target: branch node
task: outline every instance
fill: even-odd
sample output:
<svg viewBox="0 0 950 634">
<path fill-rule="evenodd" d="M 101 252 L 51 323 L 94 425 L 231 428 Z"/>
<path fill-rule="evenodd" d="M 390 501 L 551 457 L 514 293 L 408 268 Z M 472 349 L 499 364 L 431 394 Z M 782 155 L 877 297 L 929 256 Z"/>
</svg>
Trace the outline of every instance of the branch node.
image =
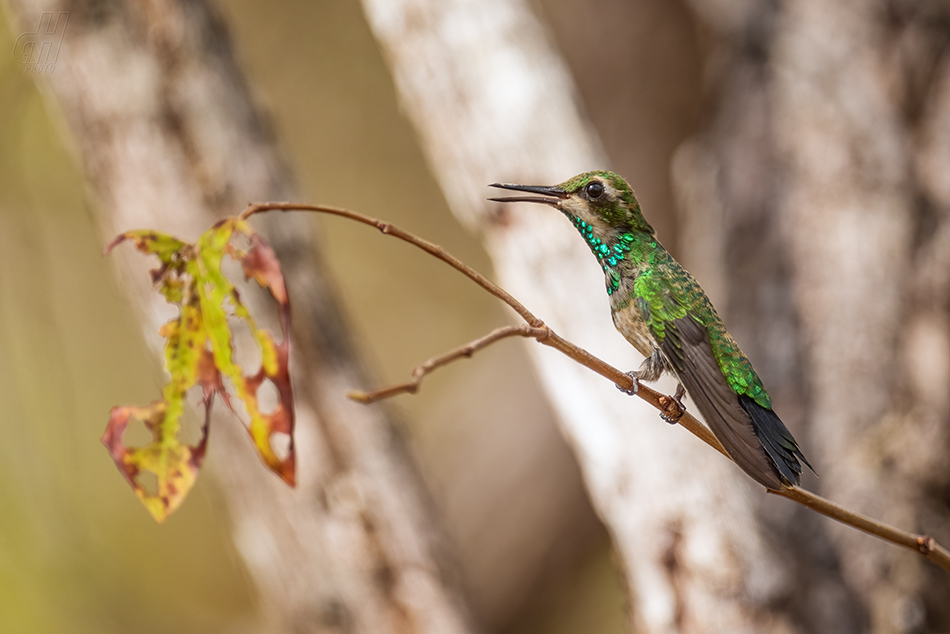
<svg viewBox="0 0 950 634">
<path fill-rule="evenodd" d="M 552 333 L 551 329 L 542 322 L 540 321 L 536 324 L 531 324 L 526 329 L 527 334 L 534 338 L 539 342 L 542 343 L 548 340 Z"/>
<path fill-rule="evenodd" d="M 929 555 L 936 549 L 936 543 L 934 539 L 926 535 L 919 535 L 917 538 L 917 547 L 920 552 L 925 555 Z"/>
</svg>

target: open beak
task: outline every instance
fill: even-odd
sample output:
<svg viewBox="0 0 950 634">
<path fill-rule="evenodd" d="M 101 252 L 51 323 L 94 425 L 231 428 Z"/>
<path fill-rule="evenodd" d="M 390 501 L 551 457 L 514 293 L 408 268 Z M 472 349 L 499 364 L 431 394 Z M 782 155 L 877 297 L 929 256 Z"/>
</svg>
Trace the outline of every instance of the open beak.
<svg viewBox="0 0 950 634">
<path fill-rule="evenodd" d="M 526 202 L 541 203 L 556 206 L 563 199 L 567 198 L 569 194 L 560 188 L 551 186 L 532 186 L 501 183 L 494 183 L 489 186 L 504 189 L 526 192 L 534 194 L 539 194 L 539 196 L 519 196 L 492 198 L 488 200 L 499 202 Z"/>
</svg>

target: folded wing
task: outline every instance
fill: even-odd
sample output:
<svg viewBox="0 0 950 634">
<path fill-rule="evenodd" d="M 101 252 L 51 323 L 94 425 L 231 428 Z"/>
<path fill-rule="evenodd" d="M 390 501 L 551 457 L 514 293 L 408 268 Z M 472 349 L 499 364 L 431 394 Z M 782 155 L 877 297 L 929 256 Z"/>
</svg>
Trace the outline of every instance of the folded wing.
<svg viewBox="0 0 950 634">
<path fill-rule="evenodd" d="M 761 406 L 746 396 L 737 394 L 727 381 L 713 352 L 706 328 L 688 315 L 668 323 L 660 346 L 709 427 L 732 458 L 748 475 L 767 488 L 777 490 L 800 481 L 801 467 L 798 458 L 804 459 L 789 431 L 773 411 Z"/>
</svg>

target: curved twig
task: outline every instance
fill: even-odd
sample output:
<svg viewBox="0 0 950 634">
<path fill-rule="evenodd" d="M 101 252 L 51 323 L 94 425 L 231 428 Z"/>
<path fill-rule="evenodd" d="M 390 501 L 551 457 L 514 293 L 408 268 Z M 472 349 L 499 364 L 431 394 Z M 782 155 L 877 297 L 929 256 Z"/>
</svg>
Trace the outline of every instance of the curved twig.
<svg viewBox="0 0 950 634">
<path fill-rule="evenodd" d="M 286 211 L 311 211 L 340 216 L 375 227 L 385 234 L 394 236 L 423 250 L 451 266 L 515 310 L 525 321 L 526 325 L 503 327 L 465 345 L 428 360 L 413 370 L 412 381 L 372 392 L 350 393 L 350 398 L 367 403 L 404 393 L 415 393 L 424 377 L 436 369 L 460 358 L 466 358 L 497 341 L 514 336 L 533 337 L 540 343 L 555 349 L 624 389 L 633 389 L 633 381 L 628 375 L 572 343 L 560 337 L 510 294 L 440 247 L 392 224 L 347 209 L 331 206 L 284 202 L 253 203 L 239 216 L 244 220 L 255 214 L 273 210 Z M 767 491 L 794 501 L 834 520 L 920 554 L 950 572 L 950 552 L 929 536 L 907 532 L 851 511 L 800 487 L 789 487 L 784 489 Z M 677 422 L 707 444 L 729 458 L 718 441 L 708 428 L 686 411 Z M 670 398 L 640 383 L 635 394 L 662 412 L 668 410 Z"/>
<path fill-rule="evenodd" d="M 347 394 L 348 398 L 361 403 L 368 404 L 400 394 L 407 393 L 413 394 L 417 392 L 423 378 L 433 371 L 456 360 L 463 358 L 469 358 L 476 352 L 502 339 L 514 336 L 533 338 L 541 342 L 551 334 L 550 329 L 545 326 L 538 328 L 525 324 L 517 326 L 509 326 L 498 328 L 484 336 L 440 355 L 429 359 L 422 364 L 413 369 L 411 373 L 412 379 L 405 383 L 369 392 L 359 391 L 352 391 Z"/>
<path fill-rule="evenodd" d="M 539 328 L 544 326 L 543 322 L 535 316 L 515 298 L 454 256 L 448 253 L 441 247 L 395 225 L 347 209 L 332 206 L 285 202 L 252 203 L 240 215 L 240 219 L 246 219 L 255 214 L 272 210 L 287 211 L 313 211 L 343 217 L 375 227 L 384 234 L 393 236 L 411 244 L 448 264 L 468 277 L 516 311 L 530 326 Z"/>
</svg>

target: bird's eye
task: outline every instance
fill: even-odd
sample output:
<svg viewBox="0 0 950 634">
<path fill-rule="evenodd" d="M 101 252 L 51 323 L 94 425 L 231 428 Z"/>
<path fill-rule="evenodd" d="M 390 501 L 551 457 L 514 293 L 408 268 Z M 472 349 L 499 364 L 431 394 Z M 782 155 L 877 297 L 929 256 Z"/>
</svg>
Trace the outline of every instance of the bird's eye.
<svg viewBox="0 0 950 634">
<path fill-rule="evenodd" d="M 604 192 L 604 187 L 601 183 L 597 181 L 593 181 L 586 186 L 586 190 L 587 196 L 591 199 L 596 199 L 600 197 Z"/>
</svg>

